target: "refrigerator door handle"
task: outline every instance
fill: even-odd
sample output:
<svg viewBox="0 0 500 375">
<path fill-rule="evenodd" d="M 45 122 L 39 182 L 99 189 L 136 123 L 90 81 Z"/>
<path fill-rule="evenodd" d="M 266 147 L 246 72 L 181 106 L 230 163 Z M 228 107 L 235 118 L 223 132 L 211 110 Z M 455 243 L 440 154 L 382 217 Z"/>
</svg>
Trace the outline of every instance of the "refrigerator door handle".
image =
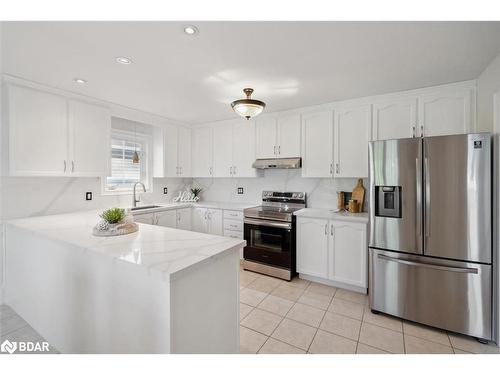
<svg viewBox="0 0 500 375">
<path fill-rule="evenodd" d="M 422 193 L 422 187 L 421 164 L 421 160 L 418 156 L 416 159 L 416 211 L 416 215 L 417 233 L 419 238 L 422 234 L 422 218 L 421 211 L 422 197 L 421 199 Z"/>
<path fill-rule="evenodd" d="M 378 258 L 384 260 L 403 264 L 407 265 L 427 268 L 445 271 L 463 273 L 467 273 L 478 274 L 478 269 L 474 268 L 468 268 L 454 267 L 444 266 L 436 264 L 428 263 L 417 262 L 409 260 L 390 257 L 382 254 L 378 254 Z"/>
<path fill-rule="evenodd" d="M 426 157 L 424 158 L 425 180 L 425 211 L 424 215 L 425 225 L 425 237 L 430 237 L 430 216 L 431 204 L 430 199 L 431 201 L 430 186 L 430 176 L 428 158 Z"/>
</svg>

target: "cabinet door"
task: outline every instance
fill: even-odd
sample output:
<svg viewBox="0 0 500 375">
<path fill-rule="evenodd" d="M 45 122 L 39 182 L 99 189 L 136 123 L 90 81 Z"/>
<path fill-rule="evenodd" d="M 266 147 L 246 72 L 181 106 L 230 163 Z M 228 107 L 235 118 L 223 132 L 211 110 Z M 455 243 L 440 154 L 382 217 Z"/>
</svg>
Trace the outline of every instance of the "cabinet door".
<svg viewBox="0 0 500 375">
<path fill-rule="evenodd" d="M 147 224 L 151 224 L 150 225 L 154 224 L 154 215 L 152 214 L 138 214 L 140 215 L 134 214 L 133 217 L 135 222 Z"/>
<path fill-rule="evenodd" d="M 232 157 L 233 161 L 233 176 L 238 177 L 256 177 L 256 170 L 251 166 L 255 161 L 255 123 L 252 121 L 242 120 L 238 120 L 233 127 L 233 153 Z"/>
<path fill-rule="evenodd" d="M 183 127 L 179 127 L 178 132 L 178 156 L 179 176 L 186 177 L 191 177 L 191 130 Z"/>
<path fill-rule="evenodd" d="M 473 89 L 458 89 L 454 90 L 448 89 L 435 93 L 421 96 L 418 101 L 419 109 L 419 122 L 425 136 L 434 136 L 456 134 L 463 134 L 473 132 L 475 127 L 474 124 L 472 111 L 473 93 Z"/>
<path fill-rule="evenodd" d="M 111 148 L 110 143 L 111 121 L 111 117 L 109 109 L 99 106 L 83 102 L 71 100 L 69 104 L 70 158 L 68 167 L 72 175 L 77 176 L 93 176 L 97 177 L 110 175 L 110 168 Z"/>
<path fill-rule="evenodd" d="M 212 135 L 212 128 L 206 127 L 202 128 L 197 128 L 192 130 L 192 151 L 191 156 L 192 164 L 192 177 L 212 177 L 213 167 L 213 161 L 212 144 L 213 140 Z"/>
<path fill-rule="evenodd" d="M 191 208 L 185 208 L 181 209 L 177 209 L 177 228 L 180 229 L 187 230 L 191 230 Z"/>
<path fill-rule="evenodd" d="M 277 155 L 277 128 L 276 119 L 271 117 L 266 118 L 261 118 L 255 121 L 256 133 L 256 158 L 275 158 Z"/>
<path fill-rule="evenodd" d="M 231 177 L 232 165 L 233 167 L 232 158 L 232 123 L 227 125 L 217 126 L 213 127 L 213 173 L 214 177 Z"/>
<path fill-rule="evenodd" d="M 218 209 L 210 209 L 209 208 L 207 218 L 208 216 L 208 233 L 216 235 L 223 235 L 223 225 L 222 210 Z"/>
<path fill-rule="evenodd" d="M 302 177 L 332 177 L 333 154 L 332 150 L 333 142 L 333 111 L 324 111 L 305 115 L 302 118 Z"/>
<path fill-rule="evenodd" d="M 191 215 L 192 215 L 191 221 L 192 225 L 192 230 L 196 232 L 207 233 L 207 215 L 208 213 L 206 208 L 203 208 L 196 207 L 192 209 L 192 211 Z"/>
<path fill-rule="evenodd" d="M 300 114 L 296 114 L 292 115 L 288 115 L 278 118 L 278 143 L 277 156 L 281 158 L 300 157 L 301 155 L 301 118 Z"/>
<path fill-rule="evenodd" d="M 373 105 L 373 123 L 372 140 L 378 140 L 397 139 L 415 137 L 417 133 L 417 98 L 409 98 L 407 99 L 396 99 L 379 102 Z"/>
<path fill-rule="evenodd" d="M 341 109 L 335 110 L 334 135 L 334 177 L 368 177 L 368 143 L 371 138 L 371 105 L 352 108 Z"/>
<path fill-rule="evenodd" d="M 164 161 L 165 177 L 179 177 L 178 152 L 178 128 L 174 126 L 166 126 L 164 130 Z"/>
<path fill-rule="evenodd" d="M 299 273 L 323 278 L 328 278 L 328 221 L 323 219 L 303 218 L 297 218 L 297 270 Z"/>
<path fill-rule="evenodd" d="M 61 176 L 69 172 L 68 155 L 67 103 L 65 98 L 31 89 L 11 85 L 8 90 L 9 136 L 9 153 L 10 175 L 38 176 Z"/>
<path fill-rule="evenodd" d="M 177 215 L 176 210 L 169 210 L 167 211 L 158 212 L 154 215 L 156 216 L 155 224 L 161 226 L 167 227 L 176 228 L 177 224 Z"/>
<path fill-rule="evenodd" d="M 367 287 L 367 242 L 366 238 L 367 234 L 365 224 L 331 221 L 329 231 L 330 231 L 329 252 L 328 258 L 329 262 L 328 271 L 330 279 L 348 284 L 365 288 Z"/>
</svg>

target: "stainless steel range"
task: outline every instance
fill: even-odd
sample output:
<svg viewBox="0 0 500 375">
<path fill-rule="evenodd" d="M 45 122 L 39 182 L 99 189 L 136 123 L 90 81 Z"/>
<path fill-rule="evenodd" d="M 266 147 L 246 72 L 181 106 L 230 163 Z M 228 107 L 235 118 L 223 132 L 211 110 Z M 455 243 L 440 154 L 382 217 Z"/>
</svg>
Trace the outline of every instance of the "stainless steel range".
<svg viewBox="0 0 500 375">
<path fill-rule="evenodd" d="M 245 269 L 289 280 L 296 274 L 296 237 L 295 218 L 293 212 L 306 207 L 306 192 L 283 192 L 263 191 L 262 196 L 262 206 L 244 209 L 244 235 L 247 245 L 244 249 L 244 258 L 243 265 Z"/>
</svg>

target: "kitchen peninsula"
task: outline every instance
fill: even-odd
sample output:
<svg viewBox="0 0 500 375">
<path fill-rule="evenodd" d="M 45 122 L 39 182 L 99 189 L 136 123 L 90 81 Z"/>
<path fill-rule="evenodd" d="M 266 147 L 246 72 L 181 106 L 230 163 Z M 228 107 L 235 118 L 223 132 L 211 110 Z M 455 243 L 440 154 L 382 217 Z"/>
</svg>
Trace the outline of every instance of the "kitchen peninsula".
<svg viewBox="0 0 500 375">
<path fill-rule="evenodd" d="M 92 228 L 98 220 L 97 210 L 68 214 L 34 217 L 9 221 L 5 226 L 5 249 L 6 255 L 5 294 L 6 302 L 48 341 L 63 353 L 237 353 L 239 349 L 239 252 L 245 244 L 243 240 L 158 226 L 141 224 L 138 232 L 122 236 L 104 238 L 92 236 Z"/>
</svg>

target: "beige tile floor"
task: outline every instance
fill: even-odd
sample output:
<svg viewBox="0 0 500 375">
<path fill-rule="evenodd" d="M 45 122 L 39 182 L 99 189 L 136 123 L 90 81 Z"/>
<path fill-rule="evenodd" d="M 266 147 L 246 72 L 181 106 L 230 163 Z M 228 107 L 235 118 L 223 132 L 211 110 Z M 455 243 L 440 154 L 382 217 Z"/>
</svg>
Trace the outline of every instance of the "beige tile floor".
<svg viewBox="0 0 500 375">
<path fill-rule="evenodd" d="M 492 344 L 486 345 L 478 343 L 475 339 L 423 326 L 380 314 L 372 314 L 365 295 L 310 282 L 296 278 L 291 283 L 240 269 L 240 353 L 264 353 L 287 354 L 291 353 L 384 354 L 394 353 L 421 354 L 444 354 L 500 353 L 500 349 Z M 46 341 L 7 305 L 0 305 L 0 343 L 7 339 L 14 341 Z M 52 347 L 50 353 L 57 353 L 56 349 Z"/>
<path fill-rule="evenodd" d="M 471 338 L 431 328 L 381 314 L 373 314 L 369 308 L 367 296 L 362 294 L 323 285 L 296 278 L 291 283 L 240 269 L 240 353 L 263 353 L 288 354 L 292 353 L 375 354 L 405 353 L 410 354 L 451 354 L 500 353 L 500 349 L 492 344 L 484 345 Z"/>
</svg>

